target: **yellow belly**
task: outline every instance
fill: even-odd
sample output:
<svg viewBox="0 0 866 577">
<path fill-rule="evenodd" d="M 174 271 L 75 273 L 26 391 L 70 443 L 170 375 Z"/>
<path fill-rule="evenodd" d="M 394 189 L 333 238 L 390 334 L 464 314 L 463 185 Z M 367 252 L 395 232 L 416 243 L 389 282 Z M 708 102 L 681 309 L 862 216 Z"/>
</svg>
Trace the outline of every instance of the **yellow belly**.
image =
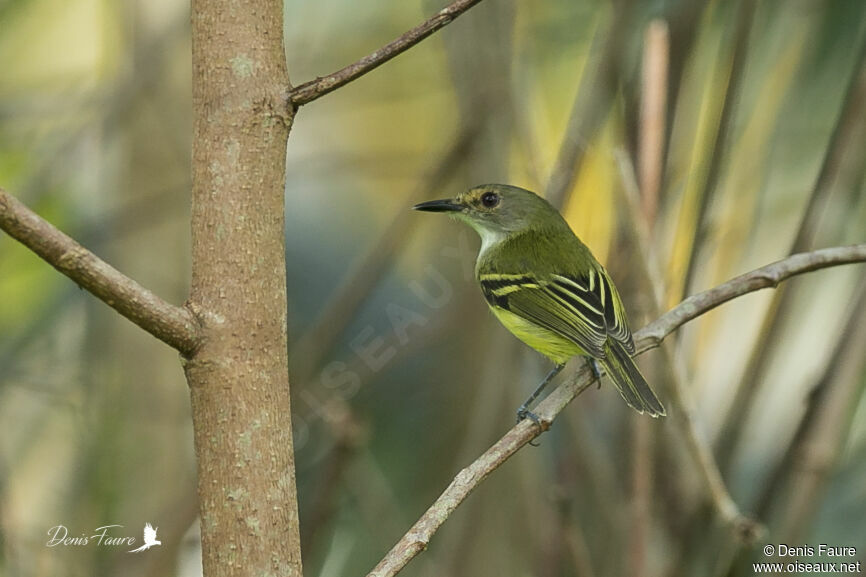
<svg viewBox="0 0 866 577">
<path fill-rule="evenodd" d="M 564 363 L 576 355 L 585 355 L 584 350 L 571 340 L 565 338 L 554 332 L 539 326 L 507 310 L 496 307 L 489 307 L 503 325 L 516 336 L 525 343 L 558 364 Z"/>
</svg>

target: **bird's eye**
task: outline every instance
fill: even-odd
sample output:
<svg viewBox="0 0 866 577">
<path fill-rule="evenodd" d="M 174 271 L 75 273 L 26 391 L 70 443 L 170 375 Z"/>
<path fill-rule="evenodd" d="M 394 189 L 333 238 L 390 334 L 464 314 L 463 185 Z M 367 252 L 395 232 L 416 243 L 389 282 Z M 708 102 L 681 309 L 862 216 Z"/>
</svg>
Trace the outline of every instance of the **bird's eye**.
<svg viewBox="0 0 866 577">
<path fill-rule="evenodd" d="M 481 196 L 481 202 L 484 206 L 488 208 L 492 208 L 498 205 L 500 201 L 499 195 L 493 192 L 487 192 Z"/>
</svg>

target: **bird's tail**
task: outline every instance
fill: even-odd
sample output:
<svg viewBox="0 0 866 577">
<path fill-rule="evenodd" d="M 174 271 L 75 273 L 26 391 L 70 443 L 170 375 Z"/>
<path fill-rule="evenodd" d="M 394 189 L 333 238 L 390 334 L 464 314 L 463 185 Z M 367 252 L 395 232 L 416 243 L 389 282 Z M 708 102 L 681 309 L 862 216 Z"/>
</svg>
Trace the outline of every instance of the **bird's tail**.
<svg viewBox="0 0 866 577">
<path fill-rule="evenodd" d="M 605 347 L 606 359 L 599 360 L 611 378 L 626 403 L 640 413 L 646 413 L 653 417 L 665 416 L 666 412 L 663 406 L 641 373 L 629 354 L 619 342 L 609 340 Z"/>
</svg>

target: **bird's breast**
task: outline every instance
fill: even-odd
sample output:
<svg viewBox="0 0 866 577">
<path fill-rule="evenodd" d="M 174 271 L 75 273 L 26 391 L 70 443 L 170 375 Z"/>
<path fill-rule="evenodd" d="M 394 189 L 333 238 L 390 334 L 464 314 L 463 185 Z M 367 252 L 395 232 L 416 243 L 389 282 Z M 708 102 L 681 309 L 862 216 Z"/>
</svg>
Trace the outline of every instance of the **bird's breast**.
<svg viewBox="0 0 866 577">
<path fill-rule="evenodd" d="M 585 355 L 584 350 L 572 341 L 557 334 L 501 307 L 490 305 L 490 309 L 501 323 L 520 340 L 558 364 L 564 363 L 576 355 Z"/>
</svg>

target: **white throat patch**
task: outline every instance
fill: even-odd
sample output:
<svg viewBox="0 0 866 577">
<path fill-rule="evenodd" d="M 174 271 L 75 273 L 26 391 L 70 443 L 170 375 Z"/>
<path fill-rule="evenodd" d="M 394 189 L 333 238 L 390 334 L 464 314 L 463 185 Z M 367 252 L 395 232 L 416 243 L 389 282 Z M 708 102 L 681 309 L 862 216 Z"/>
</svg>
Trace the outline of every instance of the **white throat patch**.
<svg viewBox="0 0 866 577">
<path fill-rule="evenodd" d="M 488 250 L 496 246 L 506 239 L 506 234 L 502 231 L 494 231 L 482 228 L 479 227 L 477 230 L 481 238 L 481 245 L 478 257 L 479 259 L 483 257 Z"/>
</svg>

